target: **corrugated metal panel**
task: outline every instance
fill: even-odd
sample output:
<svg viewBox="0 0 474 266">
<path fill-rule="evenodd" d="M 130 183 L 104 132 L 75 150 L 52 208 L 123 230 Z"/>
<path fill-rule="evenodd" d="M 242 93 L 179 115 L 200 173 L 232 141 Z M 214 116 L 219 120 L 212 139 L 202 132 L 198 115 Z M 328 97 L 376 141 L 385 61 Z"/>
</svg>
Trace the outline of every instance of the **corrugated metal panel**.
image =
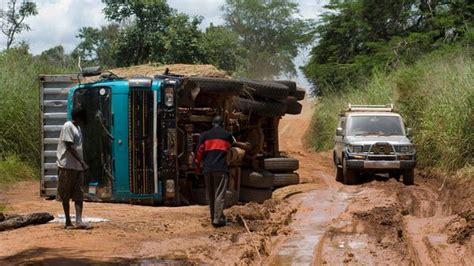
<svg viewBox="0 0 474 266">
<path fill-rule="evenodd" d="M 46 197 L 55 196 L 56 192 L 57 169 L 56 162 L 56 149 L 61 128 L 66 121 L 67 117 L 67 96 L 70 88 L 77 84 L 77 75 L 73 74 L 66 74 L 64 75 L 43 75 L 39 76 L 40 84 L 41 124 L 41 149 L 42 153 L 41 158 L 41 195 Z"/>
</svg>

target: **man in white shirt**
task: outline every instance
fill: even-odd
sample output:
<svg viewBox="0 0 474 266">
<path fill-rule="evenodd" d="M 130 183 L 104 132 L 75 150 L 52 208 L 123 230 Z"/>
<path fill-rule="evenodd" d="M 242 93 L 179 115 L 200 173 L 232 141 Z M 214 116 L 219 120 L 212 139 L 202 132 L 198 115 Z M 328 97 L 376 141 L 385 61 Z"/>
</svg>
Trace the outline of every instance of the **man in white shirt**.
<svg viewBox="0 0 474 266">
<path fill-rule="evenodd" d="M 62 203 L 66 220 L 65 229 L 70 229 L 75 228 L 82 229 L 89 229 L 91 226 L 82 222 L 83 199 L 83 193 L 82 189 L 83 181 L 83 173 L 88 167 L 83 159 L 82 138 L 82 134 L 80 126 L 87 123 L 87 112 L 80 107 L 75 107 L 72 111 L 72 121 L 67 121 L 62 127 L 59 139 L 57 150 L 58 182 L 57 197 Z M 69 200 L 75 201 L 76 217 L 76 223 L 74 227 L 70 218 L 70 211 Z"/>
</svg>

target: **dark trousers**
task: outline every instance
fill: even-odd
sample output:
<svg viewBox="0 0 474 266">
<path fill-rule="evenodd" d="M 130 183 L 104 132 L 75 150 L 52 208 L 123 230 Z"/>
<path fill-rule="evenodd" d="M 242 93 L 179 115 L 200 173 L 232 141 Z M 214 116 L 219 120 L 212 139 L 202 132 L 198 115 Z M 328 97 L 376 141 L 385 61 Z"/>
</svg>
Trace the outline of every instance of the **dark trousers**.
<svg viewBox="0 0 474 266">
<path fill-rule="evenodd" d="M 225 198 L 228 182 L 228 173 L 224 172 L 210 172 L 205 174 L 206 191 L 208 199 L 209 199 L 210 207 L 211 222 L 214 224 L 220 224 L 225 223 L 225 217 L 223 212 L 225 205 Z"/>
</svg>

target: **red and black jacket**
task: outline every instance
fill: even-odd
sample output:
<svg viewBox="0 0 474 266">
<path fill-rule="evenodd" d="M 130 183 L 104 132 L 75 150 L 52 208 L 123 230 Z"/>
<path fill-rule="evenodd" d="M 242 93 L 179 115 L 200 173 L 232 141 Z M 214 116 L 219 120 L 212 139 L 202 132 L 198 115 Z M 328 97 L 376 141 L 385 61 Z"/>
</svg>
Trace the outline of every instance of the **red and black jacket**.
<svg viewBox="0 0 474 266">
<path fill-rule="evenodd" d="M 232 134 L 226 130 L 220 127 L 215 127 L 201 134 L 197 146 L 195 166 L 199 168 L 202 161 L 203 164 L 203 170 L 202 168 L 204 174 L 211 172 L 228 172 L 228 169 L 226 161 L 226 156 L 234 141 Z"/>
</svg>

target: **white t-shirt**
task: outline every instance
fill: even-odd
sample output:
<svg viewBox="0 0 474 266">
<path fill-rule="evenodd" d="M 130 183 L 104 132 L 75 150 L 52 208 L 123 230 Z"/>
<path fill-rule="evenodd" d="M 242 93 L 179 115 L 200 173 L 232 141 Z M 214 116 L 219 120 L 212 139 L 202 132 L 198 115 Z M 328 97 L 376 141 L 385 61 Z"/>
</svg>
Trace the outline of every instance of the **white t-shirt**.
<svg viewBox="0 0 474 266">
<path fill-rule="evenodd" d="M 80 171 L 84 170 L 81 164 L 70 152 L 67 151 L 66 141 L 72 143 L 72 147 L 77 153 L 80 159 L 83 160 L 82 135 L 80 127 L 75 125 L 71 121 L 67 121 L 63 126 L 61 130 L 57 150 L 57 166 L 61 168 L 78 170 Z"/>
</svg>

